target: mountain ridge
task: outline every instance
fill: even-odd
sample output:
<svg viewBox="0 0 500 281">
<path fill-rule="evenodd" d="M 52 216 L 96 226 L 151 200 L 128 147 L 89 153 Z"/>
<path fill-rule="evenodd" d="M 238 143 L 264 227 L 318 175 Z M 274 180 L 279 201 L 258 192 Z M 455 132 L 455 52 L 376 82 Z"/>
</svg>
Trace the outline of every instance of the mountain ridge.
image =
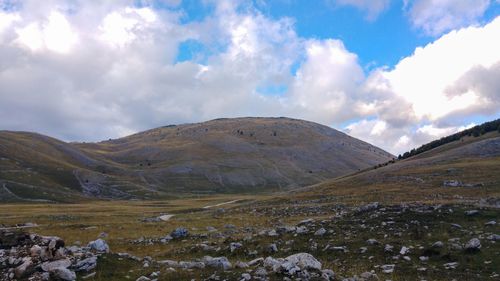
<svg viewBox="0 0 500 281">
<path fill-rule="evenodd" d="M 161 198 L 181 194 L 225 193 L 238 192 L 262 192 L 295 188 L 353 172 L 392 159 L 394 156 L 374 146 L 329 127 L 308 121 L 286 118 L 245 117 L 217 119 L 200 123 L 163 126 L 121 138 L 92 143 L 68 143 L 46 136 L 35 133 L 0 131 L 0 183 L 10 186 L 9 190 L 23 198 L 63 201 L 77 201 L 84 198 L 133 199 Z M 64 195 L 57 195 L 62 189 Z"/>
</svg>

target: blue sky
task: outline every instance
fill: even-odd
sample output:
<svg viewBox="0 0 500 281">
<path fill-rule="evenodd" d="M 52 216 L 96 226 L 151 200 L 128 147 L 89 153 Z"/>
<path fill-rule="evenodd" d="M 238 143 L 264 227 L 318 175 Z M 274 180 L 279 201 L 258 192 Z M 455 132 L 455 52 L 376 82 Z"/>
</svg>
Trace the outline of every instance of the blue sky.
<svg viewBox="0 0 500 281">
<path fill-rule="evenodd" d="M 0 0 L 0 129 L 36 131 L 70 141 L 93 141 L 118 137 L 167 124 L 198 122 L 221 117 L 260 116 L 285 116 L 309 120 L 331 126 L 397 154 L 432 140 L 482 122 L 500 117 L 500 37 L 500 0 L 317 0 L 132 0 L 110 1 L 60 0 Z"/>
</svg>

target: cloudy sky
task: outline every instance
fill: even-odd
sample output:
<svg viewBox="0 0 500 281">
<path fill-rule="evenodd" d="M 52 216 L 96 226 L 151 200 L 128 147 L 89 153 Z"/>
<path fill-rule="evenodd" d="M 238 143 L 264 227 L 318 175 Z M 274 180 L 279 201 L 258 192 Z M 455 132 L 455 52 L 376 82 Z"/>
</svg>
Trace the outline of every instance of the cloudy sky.
<svg viewBox="0 0 500 281">
<path fill-rule="evenodd" d="M 233 0 L 125 0 L 121 1 L 55 0 L 0 0 L 0 129 L 37 131 L 68 141 L 93 141 L 123 136 L 139 131 L 169 124 L 204 121 L 221 117 L 254 116 L 285 116 L 310 120 L 334 127 L 397 154 L 434 139 L 472 125 L 500 117 L 500 0 Z"/>
</svg>

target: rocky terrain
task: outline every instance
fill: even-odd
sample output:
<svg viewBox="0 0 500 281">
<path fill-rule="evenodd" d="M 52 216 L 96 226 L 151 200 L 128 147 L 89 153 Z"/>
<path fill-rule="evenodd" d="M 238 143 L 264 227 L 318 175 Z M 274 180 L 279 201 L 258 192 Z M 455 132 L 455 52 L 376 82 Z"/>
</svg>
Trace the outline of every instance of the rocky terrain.
<svg viewBox="0 0 500 281">
<path fill-rule="evenodd" d="M 418 203 L 394 205 L 384 205 L 377 202 L 355 206 L 348 206 L 336 203 L 328 198 L 321 201 L 275 201 L 241 205 L 226 209 L 214 209 L 197 212 L 197 216 L 214 218 L 222 223 L 234 217 L 252 217 L 268 218 L 268 225 L 252 224 L 243 222 L 239 225 L 226 223 L 220 227 L 207 225 L 202 229 L 187 225 L 175 227 L 159 236 L 142 236 L 135 239 L 120 240 L 118 247 L 132 252 L 109 251 L 109 247 L 103 239 L 112 239 L 107 233 L 101 233 L 98 239 L 83 247 L 76 245 L 68 246 L 59 238 L 20 233 L 2 232 L 2 249 L 0 255 L 0 280 L 75 280 L 76 276 L 85 280 L 331 280 L 498 280 L 500 261 L 499 228 L 497 224 L 499 201 L 492 205 L 431 205 Z M 133 252 L 142 247 L 149 249 L 148 255 L 138 255 Z M 171 247 L 169 251 L 154 251 L 166 246 Z M 290 218 L 301 219 L 293 223 Z M 150 221 L 141 224 L 155 223 Z"/>
<path fill-rule="evenodd" d="M 306 121 L 284 118 L 238 118 L 234 119 L 220 119 L 196 124 L 174 125 L 158 128 L 122 138 L 95 143 L 67 143 L 45 136 L 32 133 L 0 131 L 0 202 L 41 202 L 45 201 L 66 202 L 77 202 L 91 198 L 114 199 L 148 199 L 169 198 L 183 194 L 246 193 L 265 192 L 292 189 L 361 170 L 392 159 L 392 155 L 378 148 L 329 127 Z"/>
</svg>

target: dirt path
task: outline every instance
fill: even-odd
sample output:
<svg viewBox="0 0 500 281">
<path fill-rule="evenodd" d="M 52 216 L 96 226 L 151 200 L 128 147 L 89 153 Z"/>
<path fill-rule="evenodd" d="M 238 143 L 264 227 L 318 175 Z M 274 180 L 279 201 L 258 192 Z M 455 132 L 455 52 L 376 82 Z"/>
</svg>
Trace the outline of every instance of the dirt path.
<svg viewBox="0 0 500 281">
<path fill-rule="evenodd" d="M 214 207 L 222 206 L 223 205 L 235 203 L 242 200 L 243 199 L 238 199 L 230 201 L 217 204 L 213 205 L 209 205 L 202 208 L 206 209 Z"/>
</svg>

